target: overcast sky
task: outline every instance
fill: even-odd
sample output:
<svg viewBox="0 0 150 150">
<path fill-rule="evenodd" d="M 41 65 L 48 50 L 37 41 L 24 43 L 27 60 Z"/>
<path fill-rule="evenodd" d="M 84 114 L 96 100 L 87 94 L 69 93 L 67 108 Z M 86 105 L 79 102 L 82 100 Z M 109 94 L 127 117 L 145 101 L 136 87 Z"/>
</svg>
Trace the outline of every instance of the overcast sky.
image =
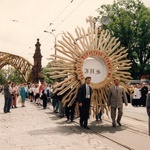
<svg viewBox="0 0 150 150">
<path fill-rule="evenodd" d="M 86 23 L 86 18 L 89 16 L 98 16 L 96 9 L 100 7 L 103 4 L 112 4 L 114 0 L 0 0 L 0 51 L 5 52 L 12 53 L 23 57 L 29 60 L 33 65 L 33 55 L 35 51 L 35 45 L 38 37 L 40 39 L 41 47 L 41 52 L 43 56 L 42 61 L 42 65 L 45 66 L 48 62 L 47 58 L 52 54 L 54 54 L 54 40 L 55 40 L 54 36 L 57 35 L 57 40 L 61 38 L 61 34 L 58 33 L 69 31 L 73 34 L 77 26 L 86 28 L 90 25 Z M 149 0 L 143 0 L 144 4 L 148 7 L 150 7 L 150 3 Z M 44 29 L 51 32 L 54 28 L 55 30 L 53 35 L 48 33 L 44 33 Z M 52 25 L 49 24 L 52 23 Z"/>
</svg>

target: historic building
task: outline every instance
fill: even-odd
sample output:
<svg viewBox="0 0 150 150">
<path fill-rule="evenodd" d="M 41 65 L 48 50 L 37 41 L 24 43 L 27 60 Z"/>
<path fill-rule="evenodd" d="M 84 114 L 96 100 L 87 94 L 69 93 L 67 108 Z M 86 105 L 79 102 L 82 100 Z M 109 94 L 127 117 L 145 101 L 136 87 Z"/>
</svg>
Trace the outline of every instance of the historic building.
<svg viewBox="0 0 150 150">
<path fill-rule="evenodd" d="M 40 79 L 41 82 L 43 82 L 44 78 L 42 75 L 41 71 L 42 65 L 41 64 L 42 60 L 41 49 L 40 48 L 41 44 L 39 43 L 39 39 L 37 39 L 37 43 L 35 45 L 36 48 L 35 51 L 33 58 L 34 58 L 33 73 L 33 81 L 34 83 L 38 83 Z"/>
</svg>

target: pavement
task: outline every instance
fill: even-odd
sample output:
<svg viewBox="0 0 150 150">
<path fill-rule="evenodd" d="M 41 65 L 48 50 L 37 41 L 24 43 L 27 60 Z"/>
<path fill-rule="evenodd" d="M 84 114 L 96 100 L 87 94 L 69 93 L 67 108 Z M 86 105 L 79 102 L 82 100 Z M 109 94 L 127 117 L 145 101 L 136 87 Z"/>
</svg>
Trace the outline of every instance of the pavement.
<svg viewBox="0 0 150 150">
<path fill-rule="evenodd" d="M 43 109 L 43 107 L 36 104 L 27 100 L 25 105 L 27 106 L 22 108 L 20 103 L 16 104 L 18 108 L 11 109 L 11 113 L 3 113 L 4 100 L 4 96 L 0 93 L 0 150 L 83 150 L 125 150 L 130 149 L 139 150 L 143 149 L 148 150 L 150 142 L 149 137 L 147 133 L 148 129 L 147 120 L 147 116 L 146 111 L 144 107 L 134 107 L 130 104 L 128 107 L 124 107 L 124 115 L 122 120 L 123 126 L 119 127 L 113 128 L 111 124 L 111 120 L 105 115 L 103 117 L 103 121 L 97 121 L 91 116 L 89 120 L 89 125 L 91 130 L 84 129 L 79 126 L 79 118 L 75 119 L 74 122 L 70 123 L 66 122 L 66 117 L 60 118 L 58 114 L 54 113 L 51 104 L 48 104 L 48 109 Z"/>
<path fill-rule="evenodd" d="M 65 118 L 60 118 L 57 114 L 52 111 L 52 107 L 50 104 L 47 109 L 43 110 L 42 106 L 38 106 L 34 102 L 26 101 L 26 107 L 21 107 L 20 103 L 16 104 L 18 108 L 11 109 L 11 113 L 3 113 L 4 97 L 0 92 L 0 150 L 77 150 L 81 149 L 90 150 L 111 150 L 115 149 L 111 147 L 108 142 L 101 137 L 95 134 L 90 130 L 84 129 L 80 127 L 76 121 L 72 123 L 67 123 Z"/>
</svg>

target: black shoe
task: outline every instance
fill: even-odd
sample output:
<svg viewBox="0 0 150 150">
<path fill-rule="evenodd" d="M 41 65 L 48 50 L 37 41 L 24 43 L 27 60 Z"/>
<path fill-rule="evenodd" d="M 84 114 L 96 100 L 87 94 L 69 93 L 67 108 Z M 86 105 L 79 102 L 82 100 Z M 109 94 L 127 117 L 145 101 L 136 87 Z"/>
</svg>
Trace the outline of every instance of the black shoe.
<svg viewBox="0 0 150 150">
<path fill-rule="evenodd" d="M 7 113 L 12 113 L 9 111 L 7 111 Z"/>
<path fill-rule="evenodd" d="M 63 115 L 59 115 L 60 118 L 63 118 L 65 116 Z"/>
<path fill-rule="evenodd" d="M 87 126 L 83 127 L 86 129 L 91 129 Z"/>
<path fill-rule="evenodd" d="M 112 127 L 116 127 L 116 124 L 114 123 L 113 122 Z"/>
<path fill-rule="evenodd" d="M 81 124 L 79 125 L 83 128 L 84 127 L 83 124 Z"/>
<path fill-rule="evenodd" d="M 17 108 L 17 106 L 14 107 Z"/>
<path fill-rule="evenodd" d="M 118 121 L 117 122 L 119 126 L 121 126 L 123 125 Z"/>
</svg>

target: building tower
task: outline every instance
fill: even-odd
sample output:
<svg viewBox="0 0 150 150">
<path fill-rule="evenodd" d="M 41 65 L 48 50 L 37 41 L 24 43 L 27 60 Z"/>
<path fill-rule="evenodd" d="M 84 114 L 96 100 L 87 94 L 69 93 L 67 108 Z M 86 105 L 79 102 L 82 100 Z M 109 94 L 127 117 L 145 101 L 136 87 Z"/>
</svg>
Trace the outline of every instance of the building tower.
<svg viewBox="0 0 150 150">
<path fill-rule="evenodd" d="M 33 74 L 33 81 L 34 83 L 38 83 L 40 79 L 41 83 L 42 82 L 44 81 L 44 77 L 42 75 L 41 71 L 42 65 L 41 64 L 42 60 L 41 49 L 40 48 L 41 44 L 39 43 L 39 39 L 37 39 L 37 44 L 36 42 L 35 47 L 36 47 L 35 52 L 33 57 L 34 59 Z"/>
</svg>

